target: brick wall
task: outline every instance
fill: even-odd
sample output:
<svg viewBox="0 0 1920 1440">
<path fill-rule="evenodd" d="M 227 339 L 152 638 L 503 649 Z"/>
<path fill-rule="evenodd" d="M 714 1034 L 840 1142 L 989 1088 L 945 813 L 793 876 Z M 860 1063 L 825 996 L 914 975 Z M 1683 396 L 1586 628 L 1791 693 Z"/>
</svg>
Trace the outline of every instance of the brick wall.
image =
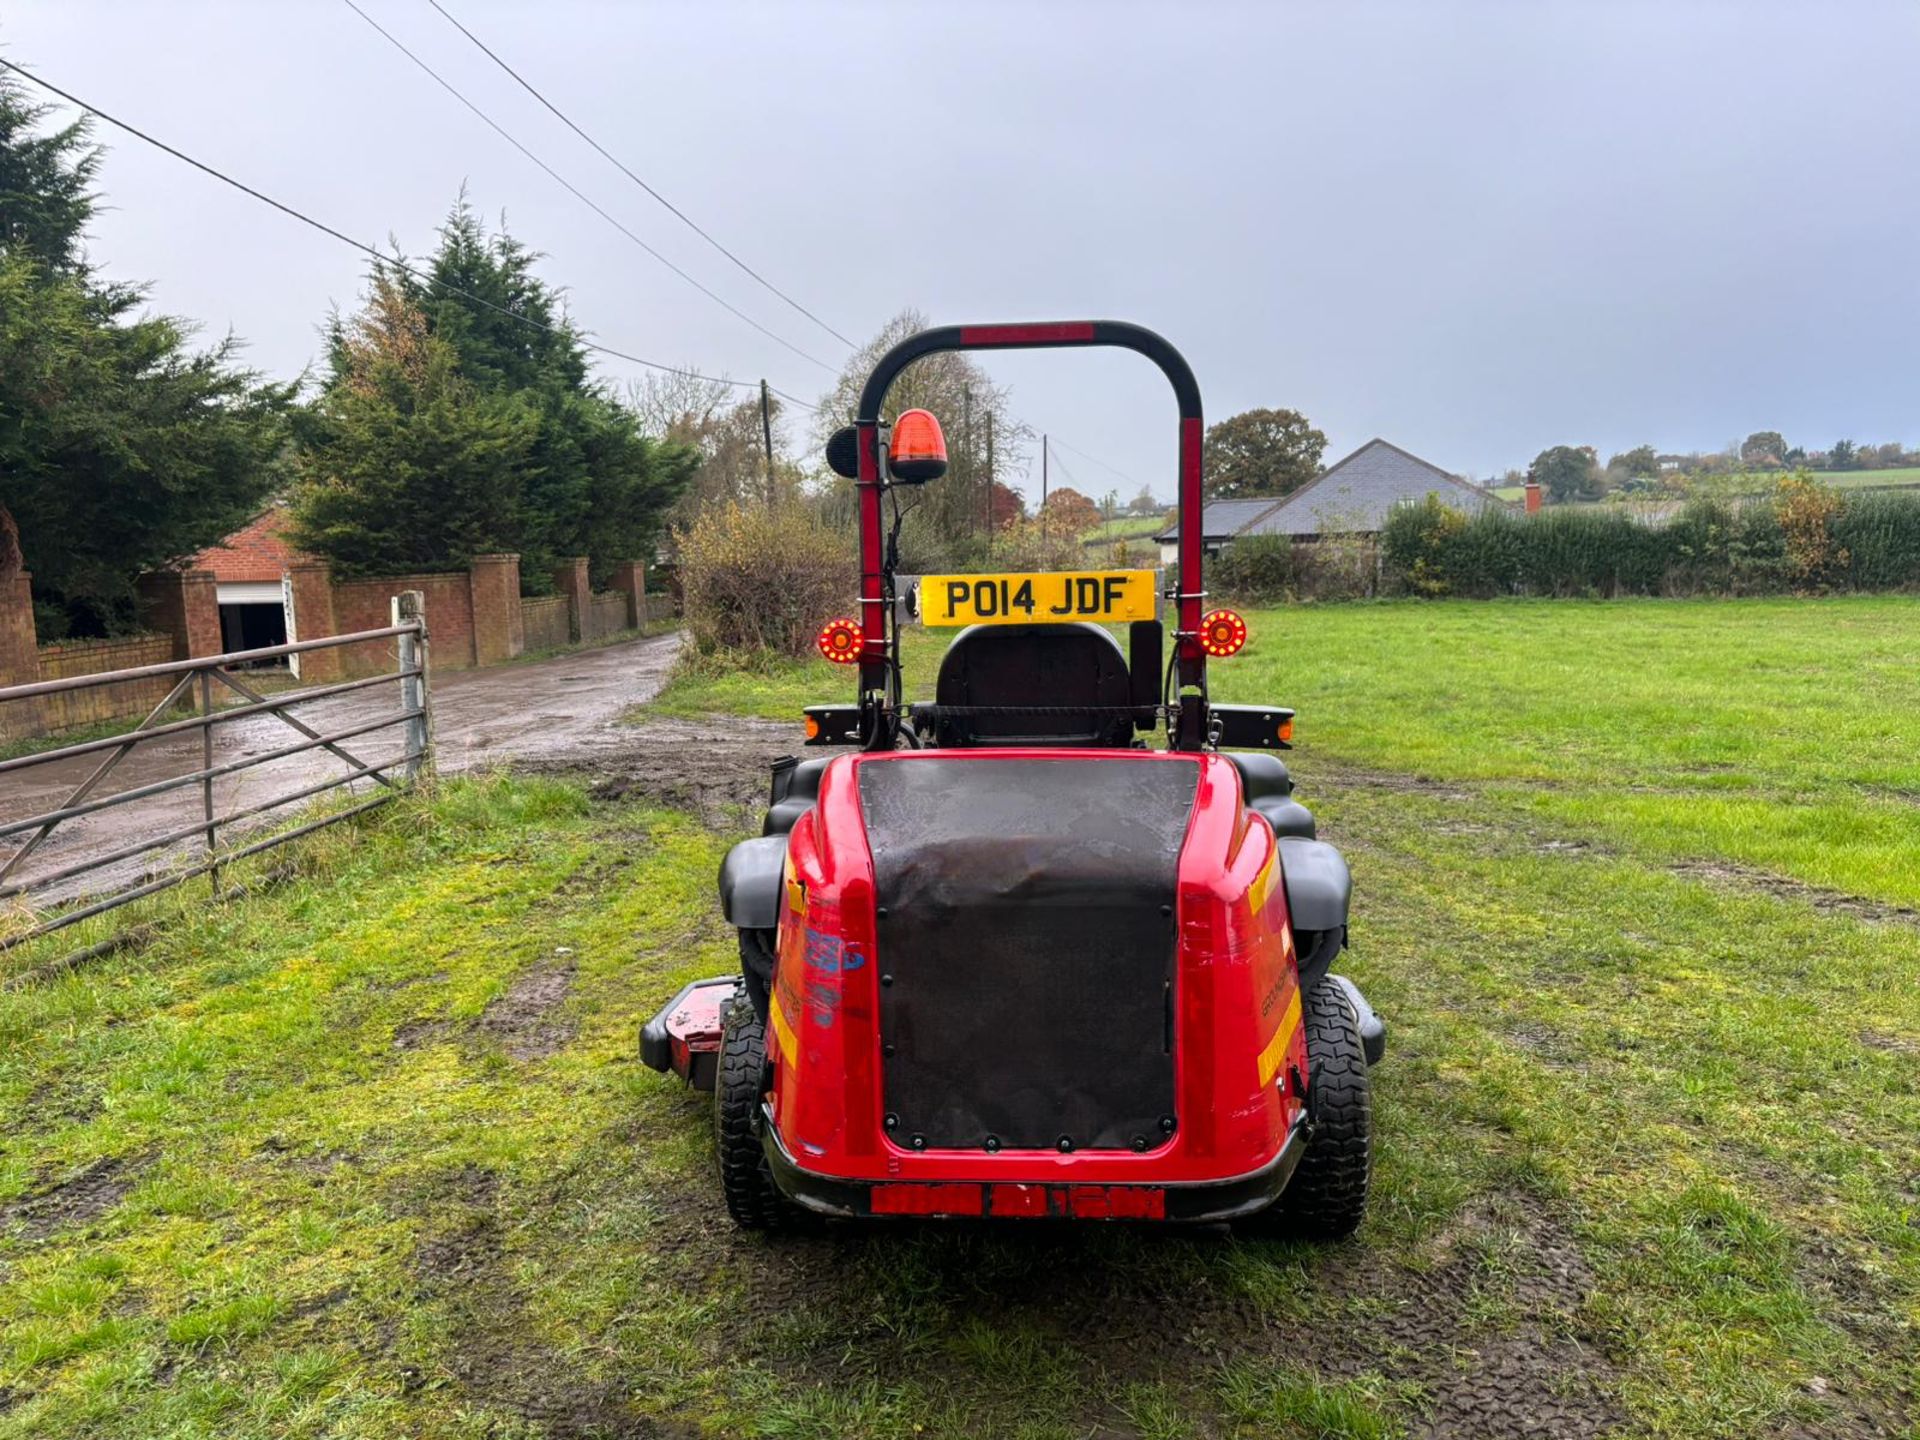
<svg viewBox="0 0 1920 1440">
<path fill-rule="evenodd" d="M 469 574 L 447 573 L 339 581 L 332 585 L 332 606 L 335 634 L 388 627 L 392 622 L 391 598 L 405 590 L 420 590 L 424 596 L 433 668 L 443 670 L 468 669 L 475 665 L 475 622 Z M 344 676 L 348 678 L 396 668 L 397 641 L 391 638 L 326 651 L 340 657 Z M 316 638 L 302 626 L 302 638 Z"/>
<path fill-rule="evenodd" d="M 561 648 L 569 643 L 570 621 L 570 601 L 564 596 L 521 599 L 525 648 L 528 653 Z"/>
<path fill-rule="evenodd" d="M 48 732 L 113 720 L 143 718 L 163 699 L 180 677 L 174 676 L 135 680 L 41 697 L 41 721 Z M 162 633 L 109 639 L 71 641 L 39 648 L 38 661 L 41 680 L 53 680 L 163 663 L 176 659 L 174 638 Z"/>
<path fill-rule="evenodd" d="M 568 598 L 570 605 L 570 638 L 575 641 L 585 639 L 591 622 L 591 598 L 587 557 L 577 557 L 564 561 L 552 571 L 552 579 L 558 593 Z"/>
<path fill-rule="evenodd" d="M 295 564 L 312 563 L 312 558 L 292 548 L 283 535 L 289 519 L 284 506 L 274 505 L 240 530 L 195 555 L 190 563 L 192 568 L 211 570 L 219 582 L 279 582 L 285 572 Z"/>
<path fill-rule="evenodd" d="M 612 581 L 613 590 L 622 594 L 628 602 L 627 624 L 631 628 L 643 628 L 648 620 L 645 592 L 645 567 L 643 562 L 621 562 L 615 566 Z"/>
<path fill-rule="evenodd" d="M 289 567 L 286 577 L 292 607 L 288 619 L 289 642 L 323 638 L 338 633 L 334 620 L 332 583 L 329 568 L 320 562 L 305 562 Z M 342 656 L 338 650 L 323 650 L 299 655 L 294 663 L 302 680 L 311 684 L 323 684 L 341 680 L 343 673 Z"/>
<path fill-rule="evenodd" d="M 618 633 L 628 628 L 630 603 L 627 594 L 614 592 L 589 596 L 587 620 L 583 626 L 582 639 L 595 640 Z"/>
</svg>

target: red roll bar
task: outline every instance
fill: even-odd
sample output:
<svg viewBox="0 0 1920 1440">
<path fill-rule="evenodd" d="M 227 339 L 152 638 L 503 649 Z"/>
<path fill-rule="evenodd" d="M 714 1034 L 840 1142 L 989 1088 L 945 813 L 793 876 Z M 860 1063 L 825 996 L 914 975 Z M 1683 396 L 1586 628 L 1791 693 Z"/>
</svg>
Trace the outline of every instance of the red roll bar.
<svg viewBox="0 0 1920 1440">
<path fill-rule="evenodd" d="M 1191 368 L 1169 341 L 1144 327 L 1113 320 L 935 327 L 910 336 L 880 358 L 862 390 L 856 415 L 863 649 L 859 680 L 864 703 L 886 687 L 888 665 L 887 634 L 891 622 L 884 592 L 881 506 L 882 474 L 879 434 L 881 407 L 892 383 L 907 366 L 926 355 L 947 351 L 1108 346 L 1135 350 L 1157 363 L 1174 388 L 1180 422 L 1178 493 L 1179 532 L 1175 646 L 1180 687 L 1204 687 L 1205 655 L 1200 642 L 1202 575 L 1201 460 L 1203 424 L 1199 389 Z"/>
</svg>

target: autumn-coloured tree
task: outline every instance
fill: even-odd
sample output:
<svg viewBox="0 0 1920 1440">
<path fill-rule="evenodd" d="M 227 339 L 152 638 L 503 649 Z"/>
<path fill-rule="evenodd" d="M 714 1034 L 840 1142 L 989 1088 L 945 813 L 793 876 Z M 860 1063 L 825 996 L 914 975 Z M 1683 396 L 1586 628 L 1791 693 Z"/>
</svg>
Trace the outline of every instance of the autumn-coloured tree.
<svg viewBox="0 0 1920 1440">
<path fill-rule="evenodd" d="M 1025 517 L 1024 501 L 1019 493 L 1004 483 L 995 480 L 990 487 L 989 524 L 996 534 Z"/>
<path fill-rule="evenodd" d="M 1078 538 L 1102 523 L 1101 511 L 1093 501 L 1077 490 L 1067 487 L 1051 490 L 1041 509 L 1040 520 L 1049 532 Z"/>
</svg>

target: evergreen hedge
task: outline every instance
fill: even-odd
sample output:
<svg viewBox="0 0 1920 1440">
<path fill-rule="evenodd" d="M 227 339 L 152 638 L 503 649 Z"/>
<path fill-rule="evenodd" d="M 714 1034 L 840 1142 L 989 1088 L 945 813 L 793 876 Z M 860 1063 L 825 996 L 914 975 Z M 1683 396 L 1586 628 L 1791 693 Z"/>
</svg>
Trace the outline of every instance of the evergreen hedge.
<svg viewBox="0 0 1920 1440">
<path fill-rule="evenodd" d="M 1553 507 L 1531 515 L 1502 506 L 1467 515 L 1434 498 L 1394 510 L 1381 536 L 1387 589 L 1417 595 L 1486 598 L 1497 596 L 1743 595 L 1804 590 L 1884 591 L 1920 587 L 1920 493 L 1845 493 L 1828 490 L 1803 476 L 1789 476 L 1770 501 L 1736 504 L 1713 498 L 1694 498 L 1668 517 L 1651 521 L 1619 506 Z"/>
</svg>

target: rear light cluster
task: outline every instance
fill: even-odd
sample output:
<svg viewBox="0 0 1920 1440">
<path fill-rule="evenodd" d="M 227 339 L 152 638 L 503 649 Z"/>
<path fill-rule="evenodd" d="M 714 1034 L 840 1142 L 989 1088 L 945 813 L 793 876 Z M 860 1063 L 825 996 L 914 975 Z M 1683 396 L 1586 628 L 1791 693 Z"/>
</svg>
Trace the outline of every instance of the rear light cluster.
<svg viewBox="0 0 1920 1440">
<path fill-rule="evenodd" d="M 822 655 L 831 662 L 838 664 L 852 664 L 860 660 L 864 637 L 860 625 L 852 619 L 838 618 L 828 622 L 818 634 L 817 645 Z"/>
<path fill-rule="evenodd" d="M 1205 654 L 1217 658 L 1225 658 L 1236 654 L 1247 642 L 1248 628 L 1244 620 L 1234 611 L 1222 608 L 1208 613 L 1201 621 L 1200 642 Z"/>
</svg>

